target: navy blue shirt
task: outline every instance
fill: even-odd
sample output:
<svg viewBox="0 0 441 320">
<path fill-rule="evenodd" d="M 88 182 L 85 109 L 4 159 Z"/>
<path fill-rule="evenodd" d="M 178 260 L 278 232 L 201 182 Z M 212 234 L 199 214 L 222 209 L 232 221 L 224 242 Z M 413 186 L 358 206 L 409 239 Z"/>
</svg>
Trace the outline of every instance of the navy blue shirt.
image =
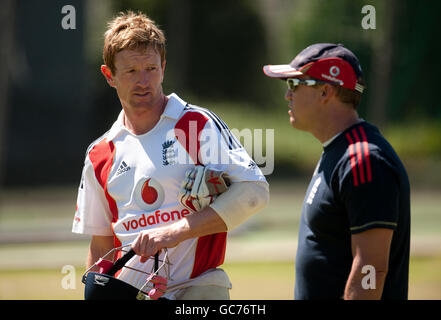
<svg viewBox="0 0 441 320">
<path fill-rule="evenodd" d="M 407 173 L 398 156 L 376 127 L 363 121 L 344 131 L 325 147 L 308 188 L 303 205 L 299 230 L 299 238 L 296 260 L 295 299 L 339 299 L 343 297 L 345 286 L 352 266 L 351 235 L 375 228 L 388 228 L 394 230 L 390 251 L 389 266 L 385 282 L 382 299 L 408 299 L 408 274 L 410 243 L 410 188 Z"/>
</svg>

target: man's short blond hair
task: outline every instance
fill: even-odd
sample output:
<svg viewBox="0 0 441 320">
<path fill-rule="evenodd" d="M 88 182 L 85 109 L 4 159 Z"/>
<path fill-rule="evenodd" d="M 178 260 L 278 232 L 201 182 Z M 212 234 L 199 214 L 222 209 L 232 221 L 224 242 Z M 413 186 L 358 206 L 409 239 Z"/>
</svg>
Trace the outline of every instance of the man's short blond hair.
<svg viewBox="0 0 441 320">
<path fill-rule="evenodd" d="M 165 61 L 165 37 L 163 31 L 156 26 L 154 21 L 149 18 L 144 14 L 140 12 L 136 13 L 129 11 L 127 12 L 122 12 L 112 20 L 108 24 L 107 30 L 104 34 L 104 39 L 103 58 L 104 62 L 114 74 L 116 70 L 114 60 L 117 53 L 125 49 L 136 50 L 140 49 L 144 50 L 151 45 L 160 55 L 162 63 Z"/>
</svg>

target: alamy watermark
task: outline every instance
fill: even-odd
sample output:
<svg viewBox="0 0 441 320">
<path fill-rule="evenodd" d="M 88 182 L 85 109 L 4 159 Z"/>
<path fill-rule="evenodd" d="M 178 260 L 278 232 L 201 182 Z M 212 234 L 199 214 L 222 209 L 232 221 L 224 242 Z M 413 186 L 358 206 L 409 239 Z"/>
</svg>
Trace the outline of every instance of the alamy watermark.
<svg viewBox="0 0 441 320">
<path fill-rule="evenodd" d="M 361 12 L 361 13 L 366 15 L 361 19 L 361 25 L 364 30 L 368 30 L 371 29 L 375 30 L 376 28 L 376 10 L 374 6 L 372 5 L 366 5 L 362 7 Z"/>
<path fill-rule="evenodd" d="M 362 278 L 362 280 L 361 284 L 363 289 L 368 290 L 375 290 L 376 288 L 376 271 L 374 266 L 370 265 L 364 265 L 362 268 L 361 272 L 367 275 Z"/>
<path fill-rule="evenodd" d="M 76 11 L 74 6 L 70 5 L 64 5 L 61 10 L 61 13 L 64 14 L 61 21 L 61 27 L 65 30 L 73 29 L 74 31 L 76 28 Z"/>
<path fill-rule="evenodd" d="M 75 290 L 76 288 L 76 271 L 74 266 L 70 265 L 64 265 L 61 270 L 61 274 L 67 274 L 62 278 L 61 283 L 61 287 L 65 290 Z"/>
<path fill-rule="evenodd" d="M 189 121 L 188 128 L 184 129 L 176 128 L 167 132 L 165 140 L 162 144 L 162 159 L 164 165 L 185 164 L 203 163 L 205 165 L 233 165 L 244 166 L 254 170 L 258 165 L 264 175 L 268 175 L 272 173 L 274 169 L 274 129 L 251 129 L 247 128 L 240 130 L 237 129 L 201 127 L 197 121 Z"/>
</svg>

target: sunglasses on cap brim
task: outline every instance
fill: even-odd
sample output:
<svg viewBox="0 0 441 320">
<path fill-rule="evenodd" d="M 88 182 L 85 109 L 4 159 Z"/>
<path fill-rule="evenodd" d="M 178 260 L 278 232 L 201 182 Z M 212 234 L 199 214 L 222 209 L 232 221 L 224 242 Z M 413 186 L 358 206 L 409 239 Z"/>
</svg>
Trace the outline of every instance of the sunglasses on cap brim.
<svg viewBox="0 0 441 320">
<path fill-rule="evenodd" d="M 296 78 L 289 78 L 285 80 L 287 85 L 288 89 L 292 91 L 295 91 L 296 87 L 300 85 L 313 86 L 323 84 L 335 84 L 335 83 L 319 80 L 309 79 L 305 80 Z"/>
</svg>

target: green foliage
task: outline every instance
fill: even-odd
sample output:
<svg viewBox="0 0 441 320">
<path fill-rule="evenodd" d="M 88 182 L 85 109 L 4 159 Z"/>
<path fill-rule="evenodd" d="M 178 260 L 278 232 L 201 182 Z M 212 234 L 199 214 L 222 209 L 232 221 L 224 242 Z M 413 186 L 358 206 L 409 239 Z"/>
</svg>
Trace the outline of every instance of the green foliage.
<svg viewBox="0 0 441 320">
<path fill-rule="evenodd" d="M 320 42 L 342 43 L 356 53 L 361 63 L 368 86 L 359 109 L 363 116 L 371 116 L 378 92 L 374 90 L 378 74 L 386 72 L 390 75 L 388 82 L 384 84 L 388 89 L 384 107 L 385 119 L 403 120 L 415 117 L 435 117 L 440 120 L 441 112 L 440 105 L 433 90 L 441 72 L 441 66 L 438 62 L 441 45 L 440 41 L 433 41 L 434 33 L 441 27 L 437 16 L 441 9 L 441 1 L 399 1 L 395 0 L 383 1 L 341 0 L 332 1 L 314 0 L 296 1 L 288 15 L 293 16 L 289 21 L 290 36 L 288 36 L 292 57 L 309 44 Z M 364 30 L 360 24 L 362 17 L 361 8 L 367 4 L 374 6 L 376 10 L 376 30 Z M 392 57 L 388 66 L 389 70 L 373 70 L 376 61 L 383 59 L 390 49 Z"/>
<path fill-rule="evenodd" d="M 297 7 L 293 8 L 294 16 L 291 20 L 288 27 L 290 31 L 289 39 L 293 39 L 290 43 L 290 47 L 292 54 L 292 58 L 303 49 L 312 44 L 321 42 L 340 43 L 344 45 L 356 54 L 360 61 L 364 74 L 365 81 L 370 78 L 370 68 L 372 52 L 372 42 L 376 37 L 371 33 L 376 33 L 377 38 L 381 29 L 379 25 L 377 30 L 364 30 L 361 26 L 361 20 L 363 16 L 361 9 L 366 3 L 360 0 L 354 1 L 345 1 L 341 0 L 333 1 L 312 0 L 310 1 L 298 1 Z M 360 113 L 365 115 L 367 108 L 367 103 L 371 93 L 368 89 L 359 106 Z M 381 15 L 382 11 L 379 10 L 382 6 L 380 1 L 370 1 L 369 4 L 374 5 L 377 9 L 377 15 Z M 377 17 L 377 21 L 381 24 L 381 18 Z"/>
<path fill-rule="evenodd" d="M 406 163 L 421 176 L 420 172 L 426 172 L 428 167 L 436 167 L 441 155 L 440 122 L 441 110 L 432 85 L 441 71 L 437 56 L 441 42 L 428 39 L 439 24 L 436 14 L 441 8 L 441 2 L 386 1 L 374 0 L 368 3 L 376 8 L 376 30 L 364 30 L 360 24 L 364 14 L 360 11 L 367 2 L 360 0 L 338 0 L 334 1 L 312 0 L 257 2 L 246 0 L 239 1 L 167 0 L 126 0 L 112 2 L 114 12 L 129 9 L 143 11 L 159 24 L 165 32 L 168 41 L 166 75 L 164 83 L 165 92 L 176 92 L 189 101 L 211 109 L 216 112 L 233 128 L 240 130 L 246 128 L 274 129 L 276 168 L 288 168 L 306 173 L 312 171 L 321 152 L 321 145 L 309 134 L 290 128 L 283 98 L 285 87 L 276 80 L 265 77 L 261 67 L 266 64 L 289 63 L 294 56 L 308 45 L 318 42 L 342 43 L 356 53 L 362 65 L 368 86 L 359 108 L 360 116 L 386 130 L 385 135 Z M 373 70 L 382 56 L 390 48 L 392 57 L 389 70 Z M 388 88 L 382 91 L 386 96 L 379 109 L 376 98 L 382 85 Z M 383 78 L 380 88 L 377 77 L 383 72 L 390 72 L 390 77 Z M 415 123 L 414 118 L 421 119 Z"/>
<path fill-rule="evenodd" d="M 389 1 L 373 0 L 368 2 L 361 0 L 308 0 L 259 2 L 248 0 L 207 1 L 201 0 L 127 0 L 117 1 L 113 0 L 113 8 L 115 12 L 128 9 L 143 11 L 157 22 L 165 31 L 168 43 L 166 79 L 164 83 L 166 91 L 177 91 L 196 95 L 203 99 L 247 101 L 262 109 L 277 101 L 278 97 L 275 83 L 262 74 L 262 65 L 288 63 L 301 50 L 312 43 L 323 42 L 342 43 L 356 53 L 364 70 L 364 77 L 369 86 L 359 108 L 360 114 L 369 120 L 407 119 L 416 116 L 422 117 L 429 116 L 441 118 L 441 109 L 433 91 L 433 85 L 441 71 L 441 64 L 437 63 L 441 42 L 431 40 L 439 26 L 437 15 L 441 8 L 441 1 L 420 2 L 391 0 Z M 376 30 L 364 30 L 360 23 L 365 15 L 360 11 L 367 3 L 375 8 L 376 20 Z M 373 70 L 381 59 L 387 59 L 389 51 L 392 57 L 384 70 Z M 385 88 L 385 99 L 378 102 L 378 83 Z M 377 77 L 382 73 L 388 73 L 382 80 Z"/>
<path fill-rule="evenodd" d="M 322 151 L 321 145 L 311 134 L 293 129 L 289 122 L 287 102 L 283 100 L 283 96 L 281 93 L 278 104 L 264 109 L 264 110 L 257 108 L 251 104 L 240 103 L 214 102 L 204 102 L 198 99 L 188 99 L 194 104 L 199 104 L 203 107 L 208 108 L 216 113 L 226 122 L 230 129 L 236 129 L 240 131 L 247 128 L 252 129 L 262 129 L 264 133 L 266 129 L 274 129 L 274 150 L 276 166 L 279 165 L 288 166 L 294 172 L 302 172 L 312 173 Z M 253 155 L 253 150 L 247 150 L 249 154 Z M 266 149 L 264 144 L 264 154 L 266 154 Z M 274 172 L 277 174 L 283 174 L 283 172 Z"/>
<path fill-rule="evenodd" d="M 204 98 L 231 99 L 246 101 L 252 101 L 259 106 L 268 101 L 268 96 L 265 90 L 265 78 L 262 72 L 262 65 L 268 62 L 265 43 L 264 29 L 256 6 L 252 0 L 218 0 L 214 1 L 196 0 L 163 1 L 153 0 L 149 1 L 129 0 L 114 2 L 115 11 L 131 9 L 136 11 L 140 10 L 156 21 L 165 33 L 168 45 L 167 52 L 167 63 L 165 89 L 171 91 L 177 90 L 192 93 Z"/>
<path fill-rule="evenodd" d="M 195 98 L 190 97 L 189 101 L 211 109 L 223 119 L 231 129 L 241 130 L 245 128 L 256 129 L 274 129 L 274 146 L 276 169 L 275 173 L 278 174 L 278 167 L 289 168 L 296 172 L 306 175 L 311 174 L 322 152 L 321 145 L 311 134 L 294 129 L 290 126 L 287 106 L 287 102 L 283 100 L 283 92 L 279 91 L 280 98 L 278 103 L 263 110 L 256 108 L 252 104 L 219 102 L 208 102 Z M 418 120 L 411 122 L 398 122 L 380 129 L 399 155 L 405 164 L 409 164 L 410 175 L 415 175 L 428 169 L 428 165 L 432 166 L 431 175 L 434 183 L 441 179 L 439 165 L 441 161 L 441 121 Z M 251 155 L 252 150 L 248 150 Z"/>
<path fill-rule="evenodd" d="M 440 29 L 440 20 L 438 16 L 441 9 L 441 1 L 405 1 L 398 8 L 397 24 L 394 35 L 394 61 L 392 69 L 393 79 L 391 86 L 391 92 L 389 96 L 390 117 L 401 119 L 420 117 L 427 117 L 441 119 L 441 107 L 436 92 L 441 72 L 441 65 L 439 61 L 439 53 L 441 49 L 441 42 L 434 40 L 434 33 Z"/>
<path fill-rule="evenodd" d="M 396 150 L 398 154 L 406 159 L 407 158 L 419 159 L 430 158 L 441 160 L 441 122 L 437 121 L 421 120 L 415 121 L 408 121 L 391 125 L 388 126 L 384 133 Z"/>
</svg>

